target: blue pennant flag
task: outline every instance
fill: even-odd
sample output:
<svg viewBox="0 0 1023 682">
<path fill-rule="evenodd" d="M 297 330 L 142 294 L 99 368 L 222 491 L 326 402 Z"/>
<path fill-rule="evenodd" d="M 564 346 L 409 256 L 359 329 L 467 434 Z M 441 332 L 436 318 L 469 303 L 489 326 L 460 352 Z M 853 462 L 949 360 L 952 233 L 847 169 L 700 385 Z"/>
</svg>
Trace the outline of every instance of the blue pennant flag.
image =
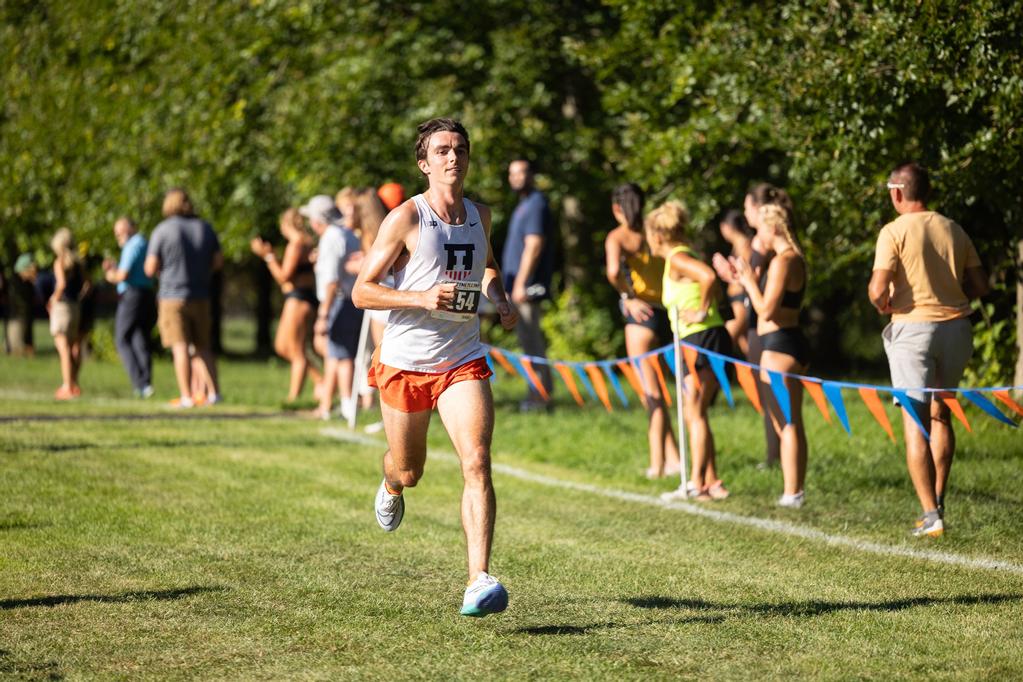
<svg viewBox="0 0 1023 682">
<path fill-rule="evenodd" d="M 724 358 L 714 354 L 707 354 L 712 369 L 714 373 L 730 407 L 734 409 L 734 402 L 729 381 L 726 370 L 726 366 Z"/>
<path fill-rule="evenodd" d="M 605 374 L 609 379 L 623 406 L 628 407 L 628 399 L 616 375 L 611 366 L 610 362 L 599 363 Z"/>
<path fill-rule="evenodd" d="M 497 374 L 491 358 L 488 352 L 484 357 L 491 373 L 490 380 L 495 382 Z"/>
<path fill-rule="evenodd" d="M 598 398 L 592 385 L 588 377 L 581 364 L 575 363 L 571 363 L 573 368 L 580 381 L 591 397 L 596 401 Z"/>
<path fill-rule="evenodd" d="M 848 418 L 839 386 L 825 381 L 821 383 L 823 391 L 831 403 L 834 410 L 847 434 L 851 435 L 851 431 Z"/>
<path fill-rule="evenodd" d="M 911 416 L 927 440 L 929 441 L 929 434 L 928 430 L 921 420 L 921 413 L 926 414 L 926 404 L 911 397 L 904 391 L 892 388 L 891 392 L 898 402 L 900 406 L 904 410 Z"/>
<path fill-rule="evenodd" d="M 968 390 L 962 390 L 961 393 L 975 405 L 989 415 L 1013 427 L 1017 426 L 1014 422 L 1007 417 L 988 399 L 982 394 L 976 391 Z"/>
<path fill-rule="evenodd" d="M 526 372 L 525 367 L 522 363 L 519 355 L 510 351 L 505 351 L 505 356 L 513 365 L 520 376 L 526 381 L 527 385 L 532 386 L 533 384 L 529 374 Z"/>
<path fill-rule="evenodd" d="M 775 371 L 767 370 L 769 377 L 772 390 L 781 408 L 786 420 L 786 424 L 792 423 L 791 410 L 791 400 L 788 388 L 785 384 L 783 376 Z"/>
<path fill-rule="evenodd" d="M 675 363 L 676 359 L 676 354 L 675 350 L 673 346 L 669 346 L 664 355 L 665 361 L 669 369 L 674 377 L 676 367 Z"/>
</svg>

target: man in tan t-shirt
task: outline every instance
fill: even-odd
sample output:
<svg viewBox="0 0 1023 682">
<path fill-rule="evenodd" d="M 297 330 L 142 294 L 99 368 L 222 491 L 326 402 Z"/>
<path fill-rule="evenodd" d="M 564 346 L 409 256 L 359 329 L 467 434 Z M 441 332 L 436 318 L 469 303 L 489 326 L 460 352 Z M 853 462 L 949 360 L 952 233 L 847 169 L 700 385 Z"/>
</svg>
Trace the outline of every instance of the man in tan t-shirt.
<svg viewBox="0 0 1023 682">
<path fill-rule="evenodd" d="M 887 184 L 891 200 L 899 218 L 881 228 L 868 293 L 873 306 L 883 315 L 890 314 L 892 319 L 883 332 L 885 350 L 889 360 L 893 387 L 905 390 L 911 404 L 903 406 L 903 422 L 909 472 L 924 513 L 913 528 L 914 535 L 936 537 L 943 534 L 944 494 L 956 445 L 947 405 L 922 388 L 956 388 L 972 355 L 971 300 L 988 293 L 987 278 L 971 239 L 959 225 L 925 206 L 931 188 L 927 171 L 914 162 L 894 168 Z M 928 428 L 929 440 L 921 431 L 909 410 L 913 409 L 923 425 Z"/>
</svg>

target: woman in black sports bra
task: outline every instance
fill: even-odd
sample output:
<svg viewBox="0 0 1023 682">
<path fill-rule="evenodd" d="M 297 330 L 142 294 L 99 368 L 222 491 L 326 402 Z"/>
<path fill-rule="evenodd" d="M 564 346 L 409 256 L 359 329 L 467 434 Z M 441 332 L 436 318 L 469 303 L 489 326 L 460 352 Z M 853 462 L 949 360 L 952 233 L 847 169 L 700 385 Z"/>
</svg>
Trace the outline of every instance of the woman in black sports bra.
<svg viewBox="0 0 1023 682">
<path fill-rule="evenodd" d="M 733 347 L 739 349 L 745 357 L 749 357 L 749 348 L 746 331 L 749 323 L 749 317 L 747 307 L 747 294 L 740 283 L 734 280 L 727 283 L 727 299 L 732 312 L 732 319 L 726 319 L 725 326 L 732 339 Z M 752 260 L 754 253 L 752 246 L 752 231 L 742 212 L 734 209 L 728 211 L 719 223 L 719 230 L 722 237 L 731 247 L 730 256 Z"/>
<path fill-rule="evenodd" d="M 258 256 L 264 259 L 271 274 L 280 286 L 285 298 L 274 342 L 275 353 L 291 363 L 288 401 L 296 400 L 301 393 L 306 375 L 310 376 L 315 384 L 319 384 L 322 378 L 319 371 L 311 364 L 306 347 L 308 332 L 316 312 L 315 276 L 310 256 L 313 246 L 312 238 L 305 229 L 304 220 L 297 209 L 291 208 L 282 214 L 280 220 L 280 232 L 287 242 L 282 260 L 278 261 L 270 243 L 258 238 L 252 239 L 251 250 Z"/>
<path fill-rule="evenodd" d="M 730 259 L 737 278 L 747 292 L 753 308 L 757 314 L 757 332 L 763 348 L 759 365 L 765 370 L 803 374 L 809 366 L 809 346 L 799 326 L 799 314 L 807 279 L 806 265 L 800 249 L 791 232 L 789 214 L 784 208 L 774 205 L 760 207 L 758 236 L 775 254 L 765 272 L 758 278 L 750 263 L 740 258 Z M 784 381 L 790 395 L 791 423 L 786 424 L 784 414 L 772 391 L 766 403 L 775 429 L 781 440 L 781 462 L 784 484 L 783 494 L 777 503 L 781 506 L 797 508 L 803 504 L 807 453 L 807 445 L 801 412 L 803 388 L 799 380 L 786 377 Z M 769 376 L 764 371 L 761 380 L 769 384 Z"/>
</svg>

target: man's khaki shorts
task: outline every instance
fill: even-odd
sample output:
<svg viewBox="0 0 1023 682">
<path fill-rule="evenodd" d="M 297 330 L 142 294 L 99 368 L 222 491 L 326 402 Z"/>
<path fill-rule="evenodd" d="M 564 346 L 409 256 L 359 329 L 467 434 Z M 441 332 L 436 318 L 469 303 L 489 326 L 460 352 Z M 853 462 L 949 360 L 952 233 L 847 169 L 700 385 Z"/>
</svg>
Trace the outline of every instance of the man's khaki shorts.
<svg viewBox="0 0 1023 682">
<path fill-rule="evenodd" d="M 53 304 L 49 312 L 50 332 L 52 336 L 63 335 L 67 336 L 70 341 L 74 341 L 77 337 L 78 333 L 80 318 L 80 305 L 76 302 L 57 301 Z"/>
<path fill-rule="evenodd" d="M 175 344 L 184 343 L 194 345 L 197 350 L 209 349 L 210 345 L 211 322 L 209 300 L 160 299 L 158 307 L 158 324 L 162 346 L 169 349 Z"/>
<path fill-rule="evenodd" d="M 937 388 L 953 388 L 957 387 L 972 356 L 972 325 L 967 317 L 939 322 L 907 322 L 889 323 L 883 333 L 884 347 L 888 358 L 893 388 L 904 389 Z M 907 395 L 919 401 L 929 401 L 932 394 L 917 390 L 907 390 Z"/>
</svg>

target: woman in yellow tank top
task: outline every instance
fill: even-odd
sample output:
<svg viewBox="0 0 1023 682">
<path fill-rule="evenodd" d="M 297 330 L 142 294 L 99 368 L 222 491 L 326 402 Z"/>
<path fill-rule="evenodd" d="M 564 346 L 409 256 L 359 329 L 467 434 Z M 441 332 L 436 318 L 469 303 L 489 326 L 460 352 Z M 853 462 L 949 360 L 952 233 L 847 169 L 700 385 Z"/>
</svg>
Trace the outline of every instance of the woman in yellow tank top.
<svg viewBox="0 0 1023 682">
<path fill-rule="evenodd" d="M 664 344 L 670 336 L 667 315 L 660 303 L 660 290 L 663 260 L 650 253 L 642 232 L 644 196 L 641 189 L 632 183 L 616 187 L 612 196 L 612 212 L 619 225 L 610 231 L 605 239 L 606 274 L 608 281 L 620 294 L 620 307 L 625 323 L 626 353 L 631 357 L 642 355 Z M 668 411 L 654 370 L 643 362 L 640 367 L 645 395 L 644 403 L 648 413 L 649 467 L 646 472 L 648 479 L 677 474 L 680 468 L 678 448 Z"/>
<path fill-rule="evenodd" d="M 680 340 L 728 356 L 733 354 L 731 341 L 718 307 L 720 289 L 713 269 L 695 256 L 690 248 L 683 243 L 688 225 L 688 213 L 679 202 L 669 202 L 650 213 L 645 222 L 646 236 L 652 253 L 666 259 L 662 282 L 662 302 L 668 311 L 677 310 L 679 327 L 677 331 Z M 687 392 L 679 398 L 684 400 L 686 425 L 689 430 L 692 471 L 689 483 L 677 493 L 681 498 L 694 497 L 698 500 L 724 499 L 728 493 L 717 474 L 715 445 L 707 414 L 708 408 L 719 387 L 716 377 L 706 356 L 701 354 L 695 366 L 699 381 L 685 369 L 683 381 Z M 673 328 L 676 323 L 671 314 Z"/>
</svg>

